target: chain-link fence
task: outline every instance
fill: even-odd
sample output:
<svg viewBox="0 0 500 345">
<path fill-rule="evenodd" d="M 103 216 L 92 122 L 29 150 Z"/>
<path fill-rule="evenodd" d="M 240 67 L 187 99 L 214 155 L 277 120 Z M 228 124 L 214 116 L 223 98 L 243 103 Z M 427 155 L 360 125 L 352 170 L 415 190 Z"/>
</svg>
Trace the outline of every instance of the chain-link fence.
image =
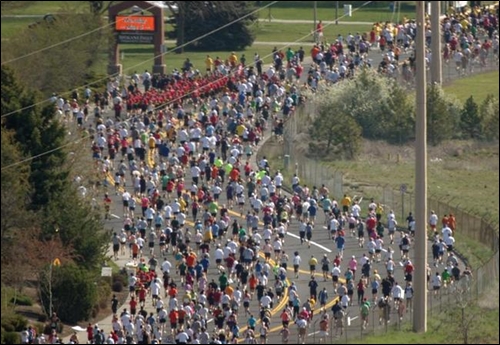
<svg viewBox="0 0 500 345">
<path fill-rule="evenodd" d="M 414 213 L 415 203 L 415 194 L 403 186 L 399 190 L 395 190 L 393 185 L 379 185 L 361 184 L 362 188 L 356 189 L 354 184 L 346 185 L 343 172 L 334 168 L 333 164 L 312 158 L 311 151 L 307 144 L 309 138 L 307 132 L 311 122 L 310 114 L 316 113 L 314 102 L 310 102 L 298 108 L 296 113 L 285 124 L 283 140 L 273 139 L 264 145 L 262 152 L 269 154 L 268 149 L 278 150 L 279 161 L 275 163 L 285 176 L 285 184 L 290 186 L 294 173 L 300 178 L 302 184 L 319 188 L 324 184 L 338 201 L 346 192 L 352 197 L 359 191 L 357 198 L 363 197 L 361 207 L 366 209 L 371 198 L 383 205 L 385 212 L 394 211 L 401 227 L 407 228 L 406 219 L 410 212 Z M 430 195 L 428 199 L 428 211 L 434 210 L 438 216 L 453 214 L 456 220 L 456 230 L 459 235 L 480 243 L 489 248 L 493 254 L 489 259 L 480 259 L 473 269 L 473 279 L 454 285 L 450 285 L 436 293 L 430 290 L 428 295 L 429 315 L 440 314 L 450 305 L 458 306 L 478 298 L 490 288 L 492 283 L 499 280 L 499 248 L 498 225 L 494 224 L 490 214 L 478 215 L 454 198 Z M 362 338 L 368 334 L 378 334 L 394 330 L 402 330 L 401 326 L 404 321 L 411 321 L 413 313 L 407 312 L 400 318 L 396 309 L 390 312 L 392 320 L 390 324 L 380 319 L 380 309 L 375 306 L 370 315 L 367 329 L 362 329 L 359 316 L 346 316 L 345 325 L 342 335 L 335 327 L 335 321 L 332 320 L 329 334 L 326 339 L 320 336 L 319 324 L 315 323 L 310 326 L 306 343 L 314 343 L 328 341 L 342 343 L 354 338 Z M 460 73 L 451 61 L 443 66 L 443 81 L 458 78 Z M 473 69 L 468 69 L 467 73 L 483 72 L 487 70 L 498 69 L 497 61 L 490 56 L 487 66 L 477 66 Z M 291 339 L 296 335 L 291 331 Z M 469 254 L 475 255 L 471 250 Z"/>
</svg>

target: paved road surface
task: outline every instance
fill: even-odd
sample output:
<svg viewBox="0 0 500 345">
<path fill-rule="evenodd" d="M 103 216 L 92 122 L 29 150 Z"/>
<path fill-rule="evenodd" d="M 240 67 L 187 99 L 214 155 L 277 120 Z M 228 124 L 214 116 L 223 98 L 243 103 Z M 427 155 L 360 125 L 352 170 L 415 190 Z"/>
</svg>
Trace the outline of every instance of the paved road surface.
<svg viewBox="0 0 500 345">
<path fill-rule="evenodd" d="M 335 247 L 327 230 L 323 227 L 324 221 L 323 213 L 319 212 L 310 248 L 304 244 L 300 244 L 298 237 L 298 222 L 292 218 L 286 239 L 285 248 L 291 260 L 295 251 L 299 252 L 303 262 L 299 278 L 293 278 L 293 272 L 288 272 L 288 278 L 296 284 L 302 303 L 309 296 L 308 284 L 311 278 L 308 268 L 308 261 L 312 254 L 320 261 L 325 253 L 332 261 L 336 253 Z M 121 196 L 114 195 L 112 186 L 109 190 L 113 200 L 111 211 L 112 219 L 106 222 L 106 226 L 119 232 L 123 225 L 123 216 L 121 202 Z M 279 314 L 282 310 L 286 300 L 276 302 L 272 314 L 270 343 L 276 343 L 282 340 L 278 333 L 281 328 L 281 323 L 279 319 Z M 342 266 L 342 272 L 346 270 L 347 260 L 351 255 L 355 255 L 358 261 L 367 250 L 359 247 L 356 237 L 347 236 L 344 259 Z M 347 334 L 360 336 L 359 309 L 355 293 L 353 306 L 348 308 L 348 314 L 353 320 L 347 328 Z M 318 292 L 326 286 L 330 298 L 326 309 L 331 315 L 330 308 L 333 303 L 333 290 L 331 281 L 324 282 L 320 273 L 315 276 L 319 284 Z M 120 255 L 116 262 L 118 266 L 123 267 L 130 261 L 127 248 L 126 255 Z M 99 327 L 108 332 L 111 328 L 111 316 L 99 322 Z M 308 344 L 317 342 L 316 326 L 312 325 L 310 331 L 310 336 L 307 340 Z M 403 282 L 403 270 L 401 266 L 396 265 L 395 277 L 398 282 Z M 383 278 L 386 271 L 383 263 L 375 263 L 372 269 L 377 269 Z M 218 278 L 218 274 L 213 265 L 209 271 L 209 280 Z M 295 342 L 297 332 L 296 327 L 291 325 L 291 342 Z M 246 318 L 240 311 L 239 324 L 243 327 L 246 323 Z M 258 312 L 255 301 L 250 308 L 257 318 Z M 373 55 L 374 65 L 376 66 L 380 60 L 380 54 Z M 236 212 L 231 212 L 231 219 L 235 218 L 245 223 Z M 132 192 L 130 177 L 127 175 L 127 189 Z M 150 303 L 146 303 L 146 309 L 149 313 L 154 311 Z M 400 260 L 399 251 L 396 249 L 395 258 L 396 264 Z M 160 257 L 158 245 L 155 249 L 155 256 Z M 86 333 L 80 333 L 80 340 L 86 339 Z M 128 306 L 128 299 L 124 306 L 120 306 L 119 311 Z M 187 189 L 190 185 L 190 178 L 186 178 Z M 218 205 L 226 203 L 224 196 Z M 188 222 L 188 227 L 192 229 L 194 223 Z M 319 312 L 319 306 L 315 306 L 317 315 Z M 368 294 L 371 298 L 371 289 L 367 289 Z M 255 157 L 251 157 L 255 168 Z M 173 262 L 171 253 L 168 259 Z M 209 331 L 213 330 L 212 323 Z M 409 253 L 413 256 L 413 250 Z M 367 213 L 364 209 L 362 214 Z M 268 132 L 266 138 L 270 137 Z M 136 209 L 136 216 L 139 214 Z M 112 254 L 110 245 L 110 255 Z M 213 258 L 213 249 L 211 255 Z"/>
</svg>

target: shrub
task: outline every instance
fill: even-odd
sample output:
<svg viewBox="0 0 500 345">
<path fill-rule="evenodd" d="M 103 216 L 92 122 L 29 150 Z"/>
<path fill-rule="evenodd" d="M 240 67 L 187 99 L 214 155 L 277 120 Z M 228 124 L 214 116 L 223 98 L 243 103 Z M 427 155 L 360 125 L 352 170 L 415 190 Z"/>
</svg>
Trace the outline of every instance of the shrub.
<svg viewBox="0 0 500 345">
<path fill-rule="evenodd" d="M 499 112 L 499 99 L 490 94 L 483 102 L 480 107 L 480 116 L 482 120 L 482 131 L 486 140 L 492 141 L 497 140 L 500 138 L 499 130 L 500 122 L 498 114 Z"/>
<path fill-rule="evenodd" d="M 100 309 L 106 309 L 109 303 L 111 294 L 111 287 L 109 282 L 104 280 L 102 280 L 100 285 L 98 287 L 98 303 L 100 307 Z"/>
<path fill-rule="evenodd" d="M 13 331 L 19 332 L 21 331 L 28 326 L 28 320 L 21 315 L 15 314 L 6 317 L 2 317 L 1 323 L 1 327 L 5 329 L 8 332 L 15 332 Z"/>
<path fill-rule="evenodd" d="M 87 320 L 91 315 L 92 309 L 98 301 L 97 287 L 95 283 L 97 276 L 91 272 L 72 263 L 59 266 L 53 270 L 53 277 L 52 292 L 57 298 L 53 299 L 53 308 L 57 313 L 62 322 L 75 323 L 82 320 Z M 46 284 L 42 288 L 41 300 L 47 311 L 49 308 L 49 296 Z"/>
<path fill-rule="evenodd" d="M 433 146 L 438 146 L 442 141 L 457 138 L 457 133 L 460 133 L 459 129 L 461 105 L 457 100 L 450 96 L 445 94 L 440 86 L 434 84 L 427 87 L 427 125 L 428 143 Z"/>
<path fill-rule="evenodd" d="M 2 332 L 3 339 L 2 343 L 7 344 L 20 344 L 21 339 L 20 338 L 20 334 L 17 332 Z"/>
<path fill-rule="evenodd" d="M 42 323 L 38 322 L 34 324 L 34 327 L 37 333 L 38 334 L 42 334 L 44 333 L 45 325 Z"/>
<path fill-rule="evenodd" d="M 123 283 L 120 281 L 115 281 L 113 284 L 112 288 L 113 292 L 122 292 L 124 287 Z"/>
<path fill-rule="evenodd" d="M 1 326 L 3 331 L 8 332 L 13 332 L 15 331 L 15 327 L 10 323 L 5 322 L 5 324 L 3 320 L 2 319 L 2 323 Z"/>
<path fill-rule="evenodd" d="M 123 284 L 121 285 L 126 285 L 128 281 L 127 273 L 123 271 L 118 272 L 120 273 L 113 273 L 112 276 L 112 282 L 120 281 Z"/>
<path fill-rule="evenodd" d="M 13 297 L 10 301 L 10 303 L 20 306 L 32 306 L 33 304 L 33 302 L 30 297 L 29 297 L 25 295 L 20 295 L 16 297 Z"/>
</svg>

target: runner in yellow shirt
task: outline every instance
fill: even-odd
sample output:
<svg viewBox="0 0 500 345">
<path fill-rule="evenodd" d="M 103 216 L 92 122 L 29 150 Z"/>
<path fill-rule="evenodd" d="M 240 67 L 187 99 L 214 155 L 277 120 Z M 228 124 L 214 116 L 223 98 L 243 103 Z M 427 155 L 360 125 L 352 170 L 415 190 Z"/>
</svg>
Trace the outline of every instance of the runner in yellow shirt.
<svg viewBox="0 0 500 345">
<path fill-rule="evenodd" d="M 309 259 L 310 273 L 313 277 L 316 271 L 316 267 L 318 263 L 318 260 L 312 254 L 310 261 Z"/>
<path fill-rule="evenodd" d="M 206 69 L 207 73 L 211 73 L 213 70 L 214 61 L 213 60 L 210 56 L 211 55 L 207 55 L 206 60 L 205 58 Z"/>
<path fill-rule="evenodd" d="M 343 210 L 343 212 L 346 213 L 348 212 L 352 201 L 350 197 L 346 194 L 344 194 L 344 196 L 342 200 L 341 199 L 341 203 Z"/>
</svg>

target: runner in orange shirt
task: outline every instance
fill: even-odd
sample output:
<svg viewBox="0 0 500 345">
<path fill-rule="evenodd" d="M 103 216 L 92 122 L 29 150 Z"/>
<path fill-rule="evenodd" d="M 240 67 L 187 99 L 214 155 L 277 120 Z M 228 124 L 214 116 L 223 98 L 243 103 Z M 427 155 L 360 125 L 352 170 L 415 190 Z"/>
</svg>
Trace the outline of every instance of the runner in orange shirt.
<svg viewBox="0 0 500 345">
<path fill-rule="evenodd" d="M 456 220 L 455 216 L 451 213 L 450 212 L 448 219 L 448 224 L 449 228 L 453 231 L 453 235 L 455 233 L 456 225 Z"/>
</svg>

